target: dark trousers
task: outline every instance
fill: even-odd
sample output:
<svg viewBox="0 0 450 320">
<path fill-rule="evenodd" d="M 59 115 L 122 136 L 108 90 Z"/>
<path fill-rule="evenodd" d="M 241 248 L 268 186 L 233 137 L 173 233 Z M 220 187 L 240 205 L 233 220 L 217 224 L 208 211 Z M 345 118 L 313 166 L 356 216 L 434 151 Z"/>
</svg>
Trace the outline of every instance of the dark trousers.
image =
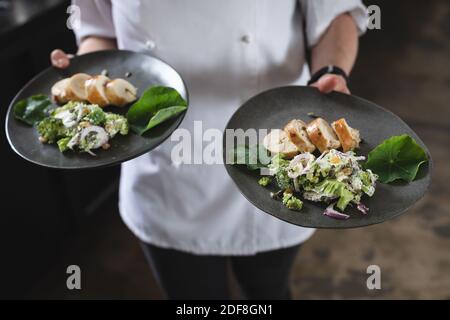
<svg viewBox="0 0 450 320">
<path fill-rule="evenodd" d="M 172 249 L 165 249 L 148 244 L 142 243 L 143 250 L 161 288 L 168 299 L 230 299 L 228 284 L 228 265 L 230 265 L 233 273 L 245 297 L 249 299 L 290 299 L 289 274 L 298 250 L 300 246 L 295 246 L 283 249 L 259 253 L 251 256 L 227 256 L 195 255 Z"/>
</svg>

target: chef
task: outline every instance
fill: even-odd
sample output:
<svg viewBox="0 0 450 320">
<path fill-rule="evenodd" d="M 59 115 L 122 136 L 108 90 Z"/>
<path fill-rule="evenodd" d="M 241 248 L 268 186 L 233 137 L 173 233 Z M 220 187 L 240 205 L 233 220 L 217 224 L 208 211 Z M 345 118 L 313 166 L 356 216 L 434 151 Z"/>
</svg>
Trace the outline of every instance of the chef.
<svg viewBox="0 0 450 320">
<path fill-rule="evenodd" d="M 182 75 L 189 91 L 190 105 L 181 127 L 193 132 L 194 121 L 201 122 L 203 129 L 219 129 L 223 131 L 228 120 L 241 104 L 254 95 L 273 87 L 289 85 L 305 85 L 308 81 L 325 94 L 334 90 L 349 93 L 347 79 L 357 55 L 358 35 L 366 30 L 366 9 L 359 0 L 190 0 L 126 0 L 77 0 L 73 3 L 80 8 L 80 25 L 75 31 L 79 47 L 78 54 L 107 49 L 126 49 L 150 54 L 170 64 Z M 124 222 L 140 240 L 146 256 L 162 290 L 168 298 L 189 298 L 224 299 L 229 298 L 227 274 L 231 270 L 240 286 L 245 297 L 252 299 L 274 298 L 281 299 L 289 298 L 289 274 L 299 246 L 313 234 L 314 230 L 291 225 L 258 210 L 241 195 L 221 164 L 175 164 L 171 157 L 171 150 L 177 142 L 168 140 L 154 151 L 122 164 L 119 209 Z M 58 49 L 51 53 L 52 65 L 62 68 L 69 66 L 71 56 Z M 310 71 L 305 63 L 307 50 L 311 53 Z M 201 153 L 203 144 L 190 149 Z M 192 138 L 193 144 L 202 144 L 201 140 Z"/>
</svg>

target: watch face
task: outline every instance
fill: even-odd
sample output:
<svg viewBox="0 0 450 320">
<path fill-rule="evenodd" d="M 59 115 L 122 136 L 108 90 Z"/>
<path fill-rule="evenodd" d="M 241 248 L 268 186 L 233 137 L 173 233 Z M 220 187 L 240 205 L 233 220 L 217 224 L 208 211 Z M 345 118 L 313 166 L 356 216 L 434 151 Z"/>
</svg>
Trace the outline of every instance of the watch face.
<svg viewBox="0 0 450 320">
<path fill-rule="evenodd" d="M 342 69 L 339 67 L 331 65 L 322 68 L 315 72 L 310 79 L 307 84 L 309 85 L 319 80 L 323 75 L 328 74 L 334 74 L 342 76 L 346 81 L 348 84 L 348 76 L 346 72 Z"/>
</svg>

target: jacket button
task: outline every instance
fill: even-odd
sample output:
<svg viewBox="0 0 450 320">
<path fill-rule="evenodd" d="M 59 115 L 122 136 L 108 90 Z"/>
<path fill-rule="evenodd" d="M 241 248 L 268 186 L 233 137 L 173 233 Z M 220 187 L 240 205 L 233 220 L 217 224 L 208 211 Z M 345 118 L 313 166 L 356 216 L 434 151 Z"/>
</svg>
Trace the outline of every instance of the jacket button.
<svg viewBox="0 0 450 320">
<path fill-rule="evenodd" d="M 145 42 L 145 46 L 147 50 L 152 50 L 156 48 L 156 43 L 152 40 L 148 40 Z"/>
<path fill-rule="evenodd" d="M 250 36 L 248 35 L 243 35 L 240 40 L 241 40 L 242 43 L 249 44 L 251 40 Z"/>
</svg>

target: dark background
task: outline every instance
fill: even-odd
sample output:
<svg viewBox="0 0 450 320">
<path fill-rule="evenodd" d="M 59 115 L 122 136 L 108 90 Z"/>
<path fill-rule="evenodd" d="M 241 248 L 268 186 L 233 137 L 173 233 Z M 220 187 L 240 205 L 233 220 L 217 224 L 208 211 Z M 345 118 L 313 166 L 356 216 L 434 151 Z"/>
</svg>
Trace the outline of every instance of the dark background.
<svg viewBox="0 0 450 320">
<path fill-rule="evenodd" d="M 373 101 L 397 113 L 416 131 L 429 148 L 435 164 L 434 179 L 429 193 L 407 214 L 397 219 L 372 227 L 344 231 L 320 230 L 303 247 L 298 255 L 292 276 L 292 287 L 295 298 L 450 298 L 450 199 L 449 194 L 450 168 L 448 164 L 450 153 L 450 6 L 449 0 L 419 1 L 394 0 L 364 2 L 379 5 L 382 13 L 381 30 L 370 30 L 361 39 L 359 57 L 351 78 L 352 93 Z M 0 297 L 9 298 L 160 298 L 161 294 L 145 262 L 137 241 L 121 222 L 117 208 L 117 190 L 120 167 L 84 172 L 63 172 L 35 166 L 15 155 L 9 147 L 2 129 L 0 135 L 2 178 L 0 213 Z M 1 82 L 0 107 L 2 122 L 13 96 L 28 80 L 49 65 L 49 54 L 55 47 L 70 52 L 77 51 L 73 33 L 66 28 L 68 0 L 14 0 L 8 8 L 6 1 L 0 1 L 0 69 L 3 75 Z M 66 269 L 69 264 L 81 265 L 82 273 L 82 291 L 68 291 L 65 284 Z M 369 291 L 366 287 L 366 267 L 371 264 L 380 265 L 382 272 L 382 290 Z M 231 276 L 233 293 L 239 298 L 238 290 Z"/>
<path fill-rule="evenodd" d="M 81 226 L 89 222 L 89 217 L 97 212 L 98 208 L 105 200 L 116 196 L 120 167 L 73 172 L 63 172 L 36 166 L 25 161 L 12 152 L 6 140 L 4 130 L 1 130 L 2 178 L 5 183 L 2 189 L 0 248 L 2 255 L 0 270 L 1 295 L 10 296 L 19 296 L 28 289 L 35 279 L 46 270 L 64 249 L 63 242 L 79 234 Z M 19 89 L 34 76 L 49 65 L 49 53 L 57 47 L 69 52 L 76 52 L 76 45 L 73 32 L 66 27 L 68 1 L 59 0 L 31 1 L 16 0 L 8 3 L 0 12 L 0 68 L 5 76 L 2 85 L 0 100 L 1 112 L 1 120 L 5 119 L 6 112 L 10 102 Z"/>
</svg>

